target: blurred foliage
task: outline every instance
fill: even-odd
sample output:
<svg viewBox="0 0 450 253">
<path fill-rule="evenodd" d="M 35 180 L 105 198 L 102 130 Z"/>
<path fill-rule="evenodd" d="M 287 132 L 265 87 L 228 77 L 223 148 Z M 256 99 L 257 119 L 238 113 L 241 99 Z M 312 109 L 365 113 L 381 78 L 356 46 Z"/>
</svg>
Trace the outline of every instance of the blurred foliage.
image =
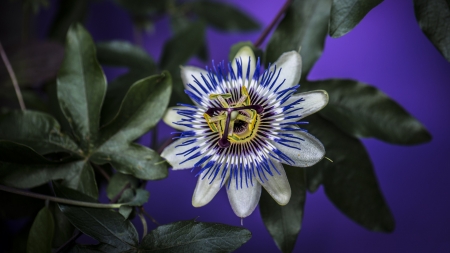
<svg viewBox="0 0 450 253">
<path fill-rule="evenodd" d="M 23 227 L 10 247 L 17 252 L 48 252 L 56 249 L 60 252 L 138 252 L 150 250 L 161 252 L 190 251 L 215 252 L 231 252 L 250 239 L 251 231 L 221 224 L 190 221 L 181 221 L 161 226 L 145 235 L 139 244 L 137 230 L 130 221 L 136 214 L 145 215 L 142 207 L 151 194 L 145 190 L 146 180 L 157 180 L 167 177 L 167 165 L 156 151 L 133 142 L 158 124 L 167 107 L 180 103 L 192 103 L 185 93 L 178 68 L 194 57 L 206 62 L 209 57 L 206 33 L 209 28 L 224 32 L 245 32 L 259 30 L 259 23 L 239 9 L 223 1 L 191 0 L 148 1 L 144 0 L 110 0 L 128 13 L 136 29 L 136 44 L 115 40 L 95 43 L 81 24 L 86 20 L 92 0 L 17 0 L 4 3 L 5 8 L 0 8 L 0 40 L 5 43 L 5 51 L 16 74 L 27 109 L 19 112 L 14 88 L 6 68 L 0 68 L 0 183 L 5 186 L 28 189 L 30 193 L 49 195 L 97 204 L 99 188 L 104 187 L 111 203 L 123 203 L 118 211 L 52 203 L 45 205 L 44 201 L 0 191 L 0 220 L 34 217 L 33 223 Z M 310 116 L 311 127 L 305 128 L 322 141 L 332 162 L 324 159 L 312 168 L 301 169 L 285 166 L 293 193 L 288 205 L 280 206 L 264 191 L 260 201 L 260 210 L 263 221 L 281 252 L 292 252 L 301 228 L 307 191 L 315 192 L 322 184 L 330 201 L 348 217 L 371 231 L 393 232 L 395 222 L 378 184 L 371 160 L 359 138 L 372 137 L 394 144 L 413 145 L 430 141 L 431 137 L 426 128 L 397 103 L 375 87 L 355 80 L 336 79 L 313 81 L 308 80 L 308 74 L 322 54 L 326 36 L 339 37 L 349 33 L 381 0 L 292 0 L 280 20 L 263 51 L 251 42 L 239 42 L 230 49 L 230 60 L 242 46 L 250 46 L 266 66 L 288 50 L 300 51 L 303 62 L 300 92 L 324 88 L 330 95 L 330 104 L 316 115 Z M 445 58 L 450 62 L 450 5 L 447 0 L 428 1 L 414 0 L 415 15 L 423 32 Z M 155 22 L 166 17 L 171 24 L 171 36 L 161 49 L 161 58 L 155 61 L 142 47 L 139 37 L 143 32 L 160 32 L 154 29 Z M 30 18 L 44 8 L 55 8 L 56 12 L 48 29 L 47 39 L 32 39 Z M 107 83 L 101 65 L 126 69 L 125 73 Z M 80 232 L 98 240 L 99 245 L 82 245 L 72 244 Z"/>
</svg>

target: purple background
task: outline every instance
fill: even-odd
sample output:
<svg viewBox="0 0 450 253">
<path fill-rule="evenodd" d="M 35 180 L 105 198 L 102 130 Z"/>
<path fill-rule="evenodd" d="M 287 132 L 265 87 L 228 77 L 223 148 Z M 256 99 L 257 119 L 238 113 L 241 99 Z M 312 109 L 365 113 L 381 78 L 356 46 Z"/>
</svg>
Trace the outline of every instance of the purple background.
<svg viewBox="0 0 450 253">
<path fill-rule="evenodd" d="M 364 142 L 374 163 L 380 185 L 396 220 L 396 230 L 390 234 L 373 233 L 357 225 L 341 213 L 328 201 L 321 187 L 315 194 L 308 194 L 302 230 L 298 239 L 294 252 L 450 252 L 450 191 L 449 150 L 450 136 L 448 128 L 450 101 L 447 97 L 450 91 L 450 65 L 438 52 L 422 33 L 415 19 L 412 0 L 386 0 L 368 14 L 358 26 L 348 34 L 338 39 L 327 38 L 324 53 L 309 75 L 310 80 L 330 78 L 352 78 L 374 85 L 394 99 L 427 127 L 434 138 L 430 143 L 411 147 L 390 145 L 374 139 L 366 139 Z M 194 175 L 188 171 L 170 171 L 167 179 L 149 183 L 147 188 L 152 194 L 145 208 L 161 224 L 196 218 L 200 221 L 217 222 L 238 226 L 241 220 L 235 216 L 228 202 L 225 190 L 221 190 L 211 203 L 201 208 L 192 208 L 191 199 L 196 182 Z M 133 32 L 130 18 L 125 12 L 108 1 L 101 1 L 93 4 L 86 24 L 96 41 L 117 39 L 133 41 Z M 221 33 L 209 28 L 207 33 L 210 58 L 217 61 L 227 59 L 230 46 L 239 41 L 255 41 L 261 32 L 238 34 Z M 244 227 L 250 230 L 254 237 L 237 252 L 276 252 L 277 248 L 263 225 L 258 209 L 244 221 Z M 228 1 L 260 21 L 262 27 L 266 27 L 282 6 L 283 1 L 266 0 Z M 155 59 L 159 59 L 164 41 L 170 36 L 168 19 L 162 19 L 155 24 L 155 33 L 143 36 L 144 47 Z M 159 143 L 164 142 L 168 138 L 169 128 L 162 123 L 159 126 Z M 52 14 L 48 12 L 41 15 L 41 29 L 47 29 Z M 145 145 L 150 143 L 150 135 L 145 135 L 141 141 Z M 116 73 L 110 69 L 106 69 L 110 79 Z M 200 66 L 205 65 L 195 59 L 190 63 Z M 141 223 L 135 222 L 137 228 L 141 230 Z M 151 229 L 155 228 L 155 224 L 149 223 Z"/>
</svg>

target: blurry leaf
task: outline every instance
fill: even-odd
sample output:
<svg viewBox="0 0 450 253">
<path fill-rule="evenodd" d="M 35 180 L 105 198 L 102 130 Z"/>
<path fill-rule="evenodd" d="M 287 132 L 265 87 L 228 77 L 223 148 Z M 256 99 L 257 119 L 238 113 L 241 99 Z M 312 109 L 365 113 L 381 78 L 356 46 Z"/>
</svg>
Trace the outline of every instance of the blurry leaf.
<svg viewBox="0 0 450 253">
<path fill-rule="evenodd" d="M 36 14 L 40 11 L 41 7 L 46 8 L 49 6 L 49 1 L 47 0 L 24 0 L 23 2 L 24 6 L 29 8 L 34 12 L 32 13 Z"/>
<path fill-rule="evenodd" d="M 194 55 L 199 51 L 202 44 L 205 38 L 205 25 L 201 22 L 194 22 L 178 33 L 173 36 L 164 46 L 163 52 L 161 57 L 160 62 L 161 69 L 166 69 L 172 71 L 178 71 L 180 65 L 184 64 Z"/>
<path fill-rule="evenodd" d="M 286 206 L 281 206 L 273 200 L 273 198 L 265 191 L 263 191 L 259 202 L 261 215 L 265 225 L 275 242 L 278 248 L 283 252 L 292 252 L 294 248 L 298 235 L 300 231 L 302 222 L 306 197 L 305 170 L 308 170 L 309 168 L 304 169 L 283 165 L 287 174 L 292 192 L 291 198 Z"/>
<path fill-rule="evenodd" d="M 70 177 L 66 177 L 62 185 L 76 190 L 87 195 L 96 199 L 98 198 L 98 189 L 95 178 L 95 175 L 90 163 L 83 160 L 78 162 L 72 163 L 70 164 L 71 168 L 71 173 Z"/>
<path fill-rule="evenodd" d="M 48 41 L 33 41 L 32 43 L 5 49 L 19 84 L 22 87 L 41 83 L 55 78 L 64 56 L 64 48 L 59 43 Z M 12 85 L 12 83 L 8 73 L 5 68 L 0 68 L 0 82 L 4 85 Z"/>
<path fill-rule="evenodd" d="M 231 252 L 237 249 L 251 238 L 251 233 L 246 229 L 215 223 L 205 223 L 191 220 L 189 221 L 181 221 L 161 226 L 151 231 L 148 235 L 144 237 L 139 247 L 139 251 L 151 250 L 153 252 L 227 252 Z"/>
<path fill-rule="evenodd" d="M 59 204 L 61 210 L 76 228 L 85 234 L 97 240 L 101 243 L 107 244 L 117 249 L 117 252 L 121 252 L 135 248 L 138 244 L 138 234 L 135 228 L 130 221 L 126 220 L 121 214 L 109 209 L 90 208 Z M 95 202 L 95 200 L 83 194 L 68 188 L 56 186 L 54 189 L 57 196 L 59 197 L 89 202 Z"/>
<path fill-rule="evenodd" d="M 138 179 L 132 176 L 123 174 L 121 173 L 115 173 L 111 178 L 108 185 L 106 190 L 108 198 L 111 200 L 119 194 L 126 186 L 126 185 L 130 184 L 130 188 L 136 188 L 138 185 Z"/>
<path fill-rule="evenodd" d="M 219 2 L 205 1 L 198 1 L 193 3 L 193 11 L 202 18 L 206 20 L 206 22 L 214 27 L 214 28 L 225 31 L 249 31 L 256 30 L 260 28 L 259 24 L 245 13 L 235 7 L 231 5 Z"/>
<path fill-rule="evenodd" d="M 123 251 L 107 244 L 99 244 L 97 245 L 76 245 L 70 249 L 69 253 L 117 253 L 121 252 L 122 253 Z M 136 251 L 130 250 L 132 251 L 127 251 L 127 253 L 133 253 Z"/>
<path fill-rule="evenodd" d="M 312 193 L 316 192 L 322 183 L 323 181 L 323 174 L 322 170 L 323 166 L 320 166 L 323 164 L 314 166 L 310 169 L 306 169 L 306 183 L 308 191 Z M 325 159 L 321 163 L 331 162 L 326 159 Z M 327 148 L 326 151 L 328 151 Z"/>
<path fill-rule="evenodd" d="M 156 72 L 156 66 L 153 60 L 143 49 L 128 42 L 124 41 L 111 41 L 107 42 L 97 43 L 97 54 L 98 60 L 101 64 L 113 66 L 123 66 L 128 67 L 132 69 L 141 69 L 146 71 L 152 73 Z"/>
<path fill-rule="evenodd" d="M 190 104 L 192 104 L 192 100 L 189 98 L 185 92 L 183 82 L 181 78 L 180 70 L 176 70 L 178 71 L 173 71 L 171 72 L 172 78 L 172 93 L 171 98 L 169 103 L 169 107 L 171 106 L 175 106 L 179 103 Z"/>
<path fill-rule="evenodd" d="M 58 248 L 68 241 L 73 235 L 74 229 L 75 229 L 68 219 L 61 211 L 57 203 L 51 203 L 50 208 L 51 211 L 53 215 L 53 217 L 55 221 L 55 231 L 52 245 L 54 249 L 55 248 Z"/>
<path fill-rule="evenodd" d="M 171 91 L 171 78 L 169 72 L 164 72 L 160 75 L 155 75 L 141 80 L 133 84 L 128 91 L 120 106 L 120 110 L 112 122 L 105 126 L 102 130 L 100 151 L 108 149 L 111 144 L 118 141 L 125 142 L 130 142 L 135 140 L 156 125 L 163 115 L 167 107 Z"/>
<path fill-rule="evenodd" d="M 26 106 L 27 110 L 35 110 L 43 112 L 48 112 L 49 110 L 47 101 L 40 97 L 38 93 L 32 90 L 25 89 L 21 90 L 23 100 Z M 5 87 L 0 87 L 0 107 L 4 107 L 12 109 L 16 109 L 19 110 L 20 108 L 16 93 L 13 86 L 9 86 Z"/>
<path fill-rule="evenodd" d="M 20 143 L 28 146 L 43 154 L 54 152 L 64 151 L 70 153 L 78 153 L 78 146 L 67 136 L 61 133 L 59 124 L 51 115 L 39 112 L 26 110 L 27 111 L 12 111 L 0 116 L 0 139 L 8 140 Z"/>
<path fill-rule="evenodd" d="M 368 12 L 382 2 L 384 0 L 333 0 L 333 3 L 331 11 L 329 32 L 330 36 L 336 38 L 344 35 L 352 30 L 365 16 Z"/>
<path fill-rule="evenodd" d="M 229 56 L 229 60 L 232 61 L 235 57 L 237 53 L 242 47 L 246 46 L 250 47 L 253 51 L 256 57 L 256 58 L 260 58 L 261 64 L 264 59 L 264 52 L 260 49 L 255 47 L 252 42 L 248 41 L 244 41 L 246 42 L 240 42 L 233 45 L 232 46 L 230 50 Z"/>
<path fill-rule="evenodd" d="M 323 159 L 322 161 L 307 170 L 321 170 L 325 192 L 328 197 L 336 207 L 353 220 L 366 228 L 374 231 L 389 232 L 393 231 L 395 224 L 394 219 L 385 201 L 380 189 L 369 157 L 364 147 L 358 139 L 349 136 L 340 130 L 328 121 L 316 115 L 312 115 L 307 118 L 311 124 L 306 127 L 310 133 L 317 137 L 324 144 L 326 151 L 326 156 L 330 158 L 333 162 Z"/>
<path fill-rule="evenodd" d="M 54 234 L 54 222 L 52 214 L 48 208 L 44 207 L 37 215 L 30 230 L 27 243 L 27 253 L 46 253 L 51 252 L 52 246 L 52 242 Z"/>
<path fill-rule="evenodd" d="M 148 77 L 154 74 L 154 72 L 139 70 L 132 70 L 125 74 L 120 76 L 108 84 L 108 88 L 106 94 L 104 103 L 102 107 L 101 120 L 101 125 L 103 126 L 111 122 L 118 113 L 122 102 L 128 91 L 131 86 L 136 82 L 140 80 Z"/>
<path fill-rule="evenodd" d="M 175 12 L 171 12 L 170 14 L 169 12 L 170 22 L 171 28 L 174 34 L 176 34 L 188 28 L 191 23 L 192 23 L 186 15 L 183 14 L 185 13 Z"/>
<path fill-rule="evenodd" d="M 274 63 L 282 53 L 293 50 L 298 52 L 301 47 L 302 65 L 302 79 L 306 79 L 309 72 L 322 53 L 325 40 L 327 34 L 332 0 L 293 0 L 284 17 L 273 34 L 267 46 L 265 64 Z"/>
<path fill-rule="evenodd" d="M 204 62 L 206 62 L 207 61 L 209 57 L 208 48 L 206 41 L 203 41 L 201 46 L 199 50 L 196 55 L 197 55 L 198 58 Z"/>
<path fill-rule="evenodd" d="M 119 200 L 119 203 L 127 203 L 127 206 L 141 206 L 146 203 L 148 202 L 148 197 L 149 199 L 150 194 L 149 192 L 143 189 L 126 189 Z"/>
<path fill-rule="evenodd" d="M 90 0 L 62 0 L 58 2 L 59 8 L 55 16 L 50 29 L 49 37 L 60 42 L 64 42 L 68 30 L 71 25 L 78 22 L 82 23 L 85 18 L 87 14 Z"/>
<path fill-rule="evenodd" d="M 94 153 L 92 157 L 93 162 L 101 164 L 109 163 L 119 172 L 126 174 L 130 174 L 138 178 L 146 180 L 156 180 L 165 178 L 168 175 L 167 164 L 163 158 L 156 152 L 146 147 L 132 143 L 127 146 L 121 144 L 117 144 L 117 142 L 108 142 L 107 144 L 103 145 L 101 149 Z"/>
<path fill-rule="evenodd" d="M 416 144 L 431 141 L 431 136 L 424 126 L 407 112 L 398 104 L 376 88 L 357 81 L 349 80 L 327 80 L 308 83 L 303 83 L 302 88 L 307 90 L 318 89 L 326 90 L 329 94 L 329 104 L 319 113 L 324 117 L 332 122 L 345 132 L 356 137 L 374 137 L 390 143 L 401 144 Z"/>
<path fill-rule="evenodd" d="M 129 219 L 130 215 L 132 212 L 134 208 L 130 206 L 122 206 L 119 208 L 119 212 L 125 219 Z"/>
<path fill-rule="evenodd" d="M 79 24 L 74 24 L 70 29 L 67 35 L 65 58 L 58 74 L 57 83 L 57 92 L 59 103 L 64 114 L 72 128 L 75 136 L 80 143 L 83 150 L 88 153 L 92 147 L 92 143 L 96 140 L 100 122 L 100 112 L 106 90 L 106 80 L 102 70 L 96 58 L 95 46 L 89 33 Z"/>
<path fill-rule="evenodd" d="M 137 15 L 139 16 L 147 14 L 153 14 L 160 11 L 164 10 L 164 9 L 166 5 L 166 1 L 160 1 L 138 0 L 114 0 L 115 2 L 124 8 L 128 11 L 133 15 Z"/>
<path fill-rule="evenodd" d="M 423 32 L 439 51 L 445 58 L 446 60 L 450 62 L 450 1 L 448 0 L 414 0 L 414 5 L 415 15 L 418 22 Z"/>
</svg>

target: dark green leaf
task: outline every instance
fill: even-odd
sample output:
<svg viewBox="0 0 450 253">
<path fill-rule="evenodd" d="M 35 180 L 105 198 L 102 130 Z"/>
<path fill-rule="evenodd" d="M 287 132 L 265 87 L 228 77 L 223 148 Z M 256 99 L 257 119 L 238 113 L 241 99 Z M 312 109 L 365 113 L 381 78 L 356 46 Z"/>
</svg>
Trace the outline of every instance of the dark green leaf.
<svg viewBox="0 0 450 253">
<path fill-rule="evenodd" d="M 369 157 L 364 147 L 358 139 L 349 136 L 337 128 L 330 122 L 316 115 L 308 116 L 308 118 L 311 124 L 307 127 L 308 131 L 322 141 L 327 152 L 326 156 L 330 158 L 333 162 L 324 159 L 316 165 L 307 170 L 321 170 L 325 192 L 328 197 L 340 210 L 354 221 L 370 230 L 376 231 L 389 232 L 393 231 L 395 224 L 394 220 L 381 192 Z"/>
<path fill-rule="evenodd" d="M 416 144 L 426 142 L 431 140 L 431 136 L 421 123 L 413 117 L 398 104 L 376 88 L 357 81 L 349 80 L 337 80 L 328 80 L 302 84 L 302 89 L 312 90 L 313 89 L 321 89 L 326 90 L 329 94 L 329 103 L 320 113 L 322 116 L 331 121 L 342 130 L 355 137 L 374 137 L 390 143 L 401 144 Z"/>
<path fill-rule="evenodd" d="M 97 151 L 92 157 L 92 160 L 96 163 L 100 164 L 109 163 L 118 171 L 125 174 L 130 174 L 138 178 L 146 180 L 156 180 L 164 178 L 168 176 L 167 165 L 164 159 L 161 158 L 158 153 L 146 147 L 132 143 L 127 146 L 115 142 L 111 142 L 106 145 L 102 146 L 102 150 Z"/>
<path fill-rule="evenodd" d="M 130 186 L 128 187 L 132 188 L 136 188 L 138 185 L 138 179 L 132 176 L 123 174 L 121 173 L 115 173 L 111 178 L 108 184 L 108 186 L 106 190 L 108 198 L 111 200 L 117 196 L 129 183 Z"/>
<path fill-rule="evenodd" d="M 129 219 L 130 216 L 134 208 L 130 206 L 128 206 L 122 205 L 124 206 L 120 206 L 119 211 L 119 212 L 125 219 Z"/>
<path fill-rule="evenodd" d="M 148 202 L 148 197 L 149 199 L 150 194 L 149 192 L 143 189 L 126 189 L 123 193 L 121 197 L 118 202 L 121 203 L 127 203 L 128 206 L 141 206 L 144 204 Z"/>
<path fill-rule="evenodd" d="M 196 252 L 200 253 L 225 252 L 231 252 L 238 248 L 251 238 L 251 233 L 246 229 L 215 223 L 204 223 L 191 220 L 189 221 L 182 221 L 160 226 L 144 237 L 140 246 L 139 252 Z"/>
<path fill-rule="evenodd" d="M 28 111 L 14 111 L 1 115 L 0 118 L 0 139 L 8 140 L 24 144 L 34 149 L 42 154 L 53 152 L 63 151 L 73 153 L 78 152 L 78 148 L 76 143 L 72 141 L 69 137 L 61 133 L 59 124 L 51 115 L 44 113 L 26 110 Z"/>
<path fill-rule="evenodd" d="M 52 246 L 52 242 L 54 234 L 54 222 L 52 214 L 50 210 L 45 206 L 38 214 L 35 219 L 29 233 L 27 244 L 27 253 L 46 253 L 51 252 Z"/>
<path fill-rule="evenodd" d="M 328 25 L 332 0 L 294 0 L 286 12 L 285 16 L 273 34 L 268 44 L 266 51 L 266 59 L 265 64 L 274 63 L 282 53 L 294 50 L 299 51 L 301 47 L 302 65 L 302 79 L 306 78 L 308 73 L 322 53 L 325 39 L 328 31 Z"/>
<path fill-rule="evenodd" d="M 128 91 L 122 102 L 120 109 L 114 120 L 102 129 L 102 146 L 100 150 L 108 149 L 112 142 L 118 142 L 127 143 L 136 139 L 154 127 L 164 114 L 170 97 L 171 89 L 171 78 L 169 72 L 164 72 L 160 75 L 155 75 L 141 80 L 135 83 Z"/>
<path fill-rule="evenodd" d="M 445 58 L 450 62 L 450 0 L 414 0 L 414 5 L 415 15 L 418 22 L 423 32 Z"/>
<path fill-rule="evenodd" d="M 21 90 L 23 100 L 28 110 L 35 110 L 43 112 L 49 112 L 48 103 L 38 93 L 33 90 Z M 11 109 L 15 109 L 19 110 L 20 106 L 17 99 L 17 95 L 13 86 L 7 87 L 0 87 L 0 108 L 2 107 Z"/>
<path fill-rule="evenodd" d="M 124 8 L 128 11 L 134 16 L 140 16 L 157 13 L 156 12 L 164 10 L 164 9 L 166 5 L 166 1 L 160 1 L 138 0 L 114 0 L 115 2 Z"/>
<path fill-rule="evenodd" d="M 233 45 L 232 46 L 230 50 L 229 56 L 229 60 L 232 61 L 235 57 L 237 53 L 242 47 L 246 46 L 250 47 L 253 51 L 256 57 L 256 58 L 260 58 L 261 61 L 263 61 L 264 57 L 264 52 L 260 49 L 255 47 L 252 42 L 248 41 L 244 42 L 240 42 Z M 262 64 L 262 62 L 260 63 Z"/>
<path fill-rule="evenodd" d="M 95 175 L 90 163 L 83 160 L 78 162 L 72 163 L 69 166 L 71 167 L 70 171 L 71 177 L 65 177 L 65 180 L 63 182 L 63 186 L 78 190 L 78 191 L 96 199 L 98 198 L 98 189 L 95 178 Z"/>
<path fill-rule="evenodd" d="M 97 56 L 100 63 L 106 65 L 117 66 L 121 66 L 128 67 L 132 69 L 141 69 L 150 72 L 156 72 L 156 67 L 154 62 L 150 56 L 141 48 L 130 43 L 125 41 L 111 41 L 109 42 L 97 43 Z"/>
<path fill-rule="evenodd" d="M 21 45 L 11 49 L 7 48 L 5 50 L 8 55 L 11 65 L 15 73 L 17 80 L 21 87 L 23 87 L 38 84 L 55 78 L 64 56 L 64 48 L 59 43 L 48 41 L 34 41 L 32 43 Z M 0 83 L 13 86 L 11 80 L 5 68 L 0 68 Z"/>
<path fill-rule="evenodd" d="M 178 71 L 180 65 L 184 64 L 194 55 L 200 50 L 201 45 L 204 40 L 205 36 L 205 25 L 201 22 L 194 22 L 178 33 L 173 36 L 165 45 L 163 51 L 162 56 L 160 60 L 160 65 L 162 69 L 167 69 L 171 71 Z"/>
<path fill-rule="evenodd" d="M 293 167 L 287 165 L 283 165 L 287 174 L 292 192 L 291 198 L 288 204 L 284 206 L 277 204 L 267 192 L 263 191 L 259 202 L 261 215 L 265 225 L 279 249 L 283 252 L 292 252 L 299 233 L 301 228 L 302 221 L 306 196 L 305 169 Z"/>
<path fill-rule="evenodd" d="M 102 243 L 107 244 L 115 248 L 119 253 L 137 247 L 138 243 L 138 235 L 136 230 L 130 221 L 126 220 L 123 216 L 116 212 L 109 209 L 90 208 L 59 204 L 61 210 L 75 227 L 85 234 L 88 235 Z M 59 197 L 89 202 L 96 202 L 92 198 L 74 190 L 68 188 L 56 186 L 54 190 L 57 196 Z"/>
<path fill-rule="evenodd" d="M 87 14 L 90 0 L 62 0 L 58 4 L 59 8 L 55 16 L 50 29 L 49 35 L 51 38 L 61 42 L 63 42 L 66 37 L 66 34 L 70 26 L 75 23 L 78 22 L 82 23 L 85 18 Z"/>
<path fill-rule="evenodd" d="M 128 91 L 131 86 L 136 82 L 140 80 L 148 77 L 154 74 L 153 72 L 140 70 L 132 70 L 125 74 L 120 76 L 107 85 L 108 87 L 104 103 L 102 107 L 101 120 L 101 125 L 103 126 L 111 122 L 118 113 L 122 102 Z"/>
<path fill-rule="evenodd" d="M 329 31 L 330 36 L 336 38 L 344 35 L 352 30 L 365 16 L 368 12 L 382 2 L 384 0 L 333 0 L 333 3 L 331 11 Z"/>
<path fill-rule="evenodd" d="M 69 253 L 118 253 L 122 253 L 123 252 L 114 247 L 107 244 L 99 244 L 97 245 L 76 245 L 70 249 Z M 136 252 L 132 250 L 131 251 L 127 251 L 128 253 L 132 253 Z"/>
<path fill-rule="evenodd" d="M 52 246 L 53 244 L 53 248 L 58 248 L 68 241 L 73 235 L 74 229 L 75 229 L 68 219 L 61 211 L 59 208 L 58 204 L 54 203 L 53 202 L 50 206 L 50 210 L 52 211 L 53 217 L 55 221 L 55 231 Z"/>
<path fill-rule="evenodd" d="M 25 145 L 10 141 L 0 140 L 0 161 L 8 163 L 27 164 L 41 164 L 54 163 L 40 155 L 33 149 Z"/>
<path fill-rule="evenodd" d="M 202 18 L 209 24 L 213 26 L 214 28 L 225 31 L 250 31 L 259 29 L 259 24 L 253 19 L 238 9 L 228 4 L 223 3 L 219 2 L 205 1 L 198 1 L 193 4 L 193 11 Z"/>
<path fill-rule="evenodd" d="M 99 127 L 100 119 L 101 106 L 103 102 L 106 90 L 106 80 L 102 70 L 96 58 L 95 46 L 89 33 L 79 24 L 74 24 L 69 30 L 67 36 L 65 57 L 57 79 L 57 92 L 59 103 L 64 114 L 72 128 L 75 135 L 83 148 L 87 153 L 92 149 L 92 143 L 96 140 Z"/>
</svg>

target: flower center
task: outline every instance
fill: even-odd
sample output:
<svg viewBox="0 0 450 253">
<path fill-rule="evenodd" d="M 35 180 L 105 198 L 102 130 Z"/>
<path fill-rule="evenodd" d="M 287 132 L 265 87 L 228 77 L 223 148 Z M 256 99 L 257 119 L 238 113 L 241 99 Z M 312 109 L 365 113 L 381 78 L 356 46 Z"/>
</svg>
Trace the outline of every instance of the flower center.
<svg viewBox="0 0 450 253">
<path fill-rule="evenodd" d="M 218 107 L 210 108 L 204 113 L 204 117 L 210 128 L 214 132 L 218 132 L 221 138 L 218 143 L 221 148 L 226 148 L 230 146 L 232 142 L 235 143 L 244 143 L 250 141 L 256 134 L 260 119 L 259 115 L 264 111 L 263 107 L 259 105 L 251 105 L 248 93 L 245 87 L 241 87 L 242 96 L 236 104 L 230 106 L 225 99 L 231 98 L 231 94 L 228 93 L 224 94 L 212 94 L 208 97 L 211 99 L 217 99 L 223 107 Z"/>
</svg>

